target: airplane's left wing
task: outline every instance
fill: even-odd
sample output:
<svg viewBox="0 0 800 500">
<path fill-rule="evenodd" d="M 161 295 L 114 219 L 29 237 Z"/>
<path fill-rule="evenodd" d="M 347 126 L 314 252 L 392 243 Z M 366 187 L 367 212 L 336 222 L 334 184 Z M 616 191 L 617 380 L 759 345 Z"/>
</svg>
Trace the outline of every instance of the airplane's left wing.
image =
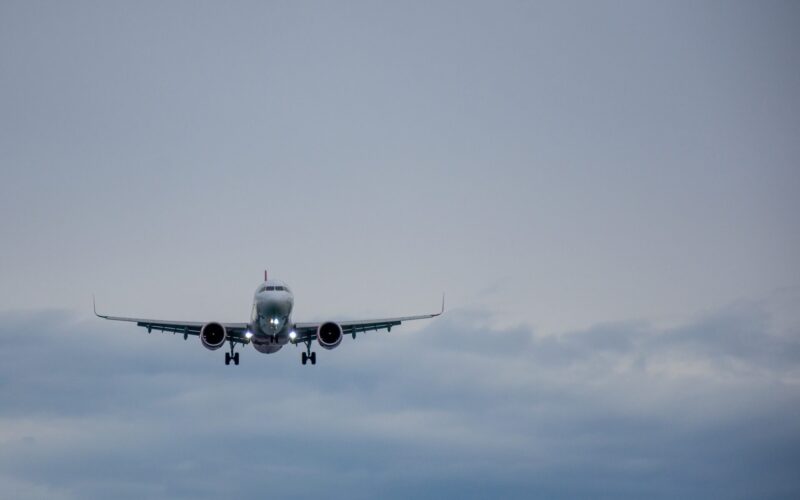
<svg viewBox="0 0 800 500">
<path fill-rule="evenodd" d="M 442 309 L 437 313 L 399 317 L 376 319 L 336 322 L 342 329 L 343 335 L 351 335 L 354 339 L 357 333 L 372 331 L 377 331 L 385 329 L 390 332 L 393 326 L 397 326 L 406 321 L 410 321 L 433 318 L 441 315 L 444 311 L 444 297 L 442 297 Z M 293 343 L 298 343 L 305 342 L 316 339 L 316 331 L 323 322 L 312 322 L 308 323 L 294 323 L 295 336 Z"/>
</svg>

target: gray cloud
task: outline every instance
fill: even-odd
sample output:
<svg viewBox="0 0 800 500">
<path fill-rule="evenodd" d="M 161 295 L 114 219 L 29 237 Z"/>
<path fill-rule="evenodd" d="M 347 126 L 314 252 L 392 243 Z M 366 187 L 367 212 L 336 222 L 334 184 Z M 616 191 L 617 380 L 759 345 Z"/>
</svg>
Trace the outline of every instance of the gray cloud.
<svg viewBox="0 0 800 500">
<path fill-rule="evenodd" d="M 558 336 L 540 335 L 523 326 L 498 330 L 486 313 L 457 310 L 422 329 L 361 336 L 331 353 L 320 352 L 320 364 L 312 368 L 299 365 L 299 348 L 264 357 L 248 349 L 239 368 L 224 367 L 220 355 L 168 335 L 148 335 L 129 326 L 105 324 L 57 311 L 6 313 L 0 319 L 0 491 L 15 498 L 193 498 L 321 495 L 346 498 L 421 496 L 590 497 L 795 497 L 800 485 L 793 472 L 800 456 L 800 395 L 798 391 L 798 338 L 795 331 L 774 332 L 768 309 L 757 303 L 740 303 L 676 328 L 660 329 L 642 322 L 609 324 Z"/>
</svg>

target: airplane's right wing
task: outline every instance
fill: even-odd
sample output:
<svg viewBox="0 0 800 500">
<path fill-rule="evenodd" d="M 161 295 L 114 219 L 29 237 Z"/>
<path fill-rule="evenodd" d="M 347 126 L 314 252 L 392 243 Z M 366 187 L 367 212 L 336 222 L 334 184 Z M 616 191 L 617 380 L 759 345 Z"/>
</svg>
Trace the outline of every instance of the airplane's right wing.
<svg viewBox="0 0 800 500">
<path fill-rule="evenodd" d="M 199 335 L 202 328 L 205 324 L 204 322 L 177 321 L 111 316 L 98 314 L 95 307 L 94 314 L 100 318 L 108 320 L 135 323 L 140 327 L 146 328 L 149 334 L 153 330 L 176 334 L 182 334 L 185 340 L 190 335 L 195 336 Z M 249 343 L 249 339 L 244 335 L 250 326 L 246 323 L 219 323 L 225 327 L 227 334 L 227 340 L 237 343 L 245 344 Z"/>
</svg>

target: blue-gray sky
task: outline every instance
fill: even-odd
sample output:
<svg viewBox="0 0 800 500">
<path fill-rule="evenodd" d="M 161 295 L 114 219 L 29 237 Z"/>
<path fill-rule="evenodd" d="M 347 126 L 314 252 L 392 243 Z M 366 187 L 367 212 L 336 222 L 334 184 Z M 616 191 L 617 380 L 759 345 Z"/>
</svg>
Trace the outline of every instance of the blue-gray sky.
<svg viewBox="0 0 800 500">
<path fill-rule="evenodd" d="M 0 14 L 0 495 L 18 498 L 189 498 L 323 493 L 344 498 L 386 496 L 627 497 L 798 497 L 800 362 L 800 202 L 800 6 L 790 2 L 418 2 L 414 3 L 120 2 L 1 2 Z M 297 320 L 374 316 L 434 311 L 444 289 L 452 307 L 446 318 L 343 344 L 312 369 L 300 366 L 296 348 L 267 357 L 248 349 L 239 368 L 222 366 L 221 355 L 171 336 L 146 336 L 131 326 L 100 324 L 89 316 L 91 293 L 109 313 L 183 319 L 242 321 L 249 314 L 251 295 L 265 267 L 295 288 Z"/>
</svg>

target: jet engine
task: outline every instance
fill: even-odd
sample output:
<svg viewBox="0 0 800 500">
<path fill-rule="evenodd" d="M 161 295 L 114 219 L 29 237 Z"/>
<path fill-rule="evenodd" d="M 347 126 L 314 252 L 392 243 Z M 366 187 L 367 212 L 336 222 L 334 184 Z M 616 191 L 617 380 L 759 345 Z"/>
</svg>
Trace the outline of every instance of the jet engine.
<svg viewBox="0 0 800 500">
<path fill-rule="evenodd" d="M 318 327 L 316 336 L 319 344 L 322 347 L 329 350 L 336 348 L 341 343 L 343 336 L 343 331 L 340 325 L 334 322 L 327 322 L 322 324 Z"/>
<path fill-rule="evenodd" d="M 227 338 L 226 328 L 222 324 L 214 322 L 204 324 L 200 332 L 200 339 L 203 346 L 210 350 L 216 350 L 223 346 Z"/>
</svg>

